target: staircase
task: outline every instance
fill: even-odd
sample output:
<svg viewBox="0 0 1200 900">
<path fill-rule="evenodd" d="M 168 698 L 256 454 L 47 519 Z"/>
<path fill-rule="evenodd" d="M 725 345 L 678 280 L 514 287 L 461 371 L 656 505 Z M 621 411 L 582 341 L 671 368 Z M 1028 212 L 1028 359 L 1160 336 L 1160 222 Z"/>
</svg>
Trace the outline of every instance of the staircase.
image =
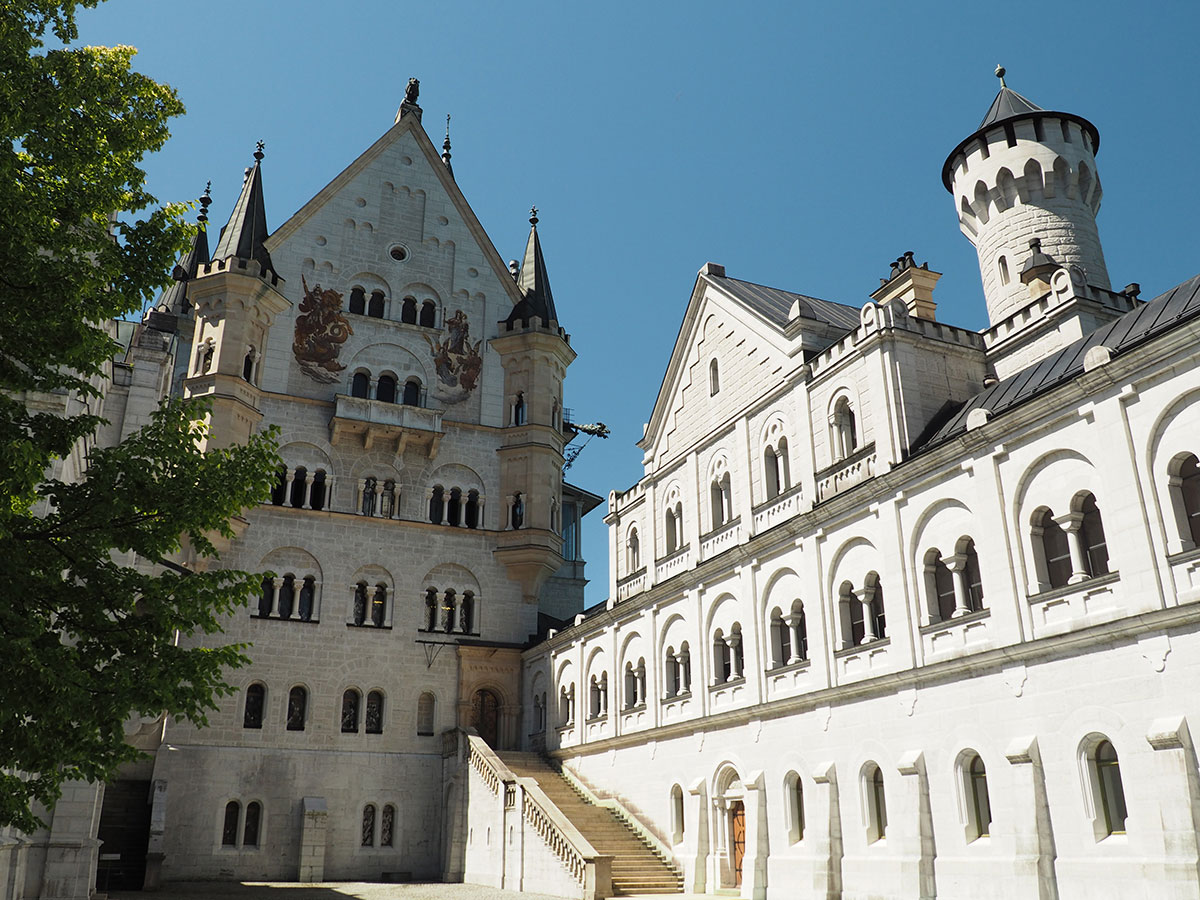
<svg viewBox="0 0 1200 900">
<path fill-rule="evenodd" d="M 591 804 L 555 769 L 543 758 L 535 753 L 504 751 L 496 754 L 515 775 L 533 779 L 547 796 L 598 852 L 612 857 L 612 885 L 615 896 L 682 893 L 683 877 L 630 827 L 608 808 Z"/>
</svg>

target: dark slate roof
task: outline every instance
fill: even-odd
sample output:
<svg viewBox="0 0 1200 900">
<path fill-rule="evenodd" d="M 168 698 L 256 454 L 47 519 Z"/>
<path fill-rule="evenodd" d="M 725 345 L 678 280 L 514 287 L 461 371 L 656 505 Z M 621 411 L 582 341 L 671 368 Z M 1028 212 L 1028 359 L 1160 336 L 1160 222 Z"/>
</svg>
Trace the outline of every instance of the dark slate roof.
<svg viewBox="0 0 1200 900">
<path fill-rule="evenodd" d="M 1115 357 L 1170 331 L 1187 320 L 1200 316 L 1200 275 L 1197 275 L 1026 369 L 999 382 L 969 400 L 934 434 L 921 446 L 912 448 L 914 453 L 926 450 L 965 433 L 967 416 L 975 408 L 988 409 L 994 418 L 1082 374 L 1084 357 L 1093 346 L 1102 345 Z"/>
<path fill-rule="evenodd" d="M 212 253 L 212 260 L 223 260 L 231 257 L 244 260 L 256 259 L 265 270 L 274 271 L 270 256 L 264 245 L 268 236 L 261 173 L 261 158 L 255 162 L 244 181 L 243 187 L 227 225 L 222 228 L 217 246 Z M 255 156 L 260 157 L 261 151 Z"/>
<path fill-rule="evenodd" d="M 1043 112 L 1044 110 L 1020 94 L 1004 85 L 996 96 L 978 128 L 983 129 L 1000 122 L 1034 112 Z"/>
<path fill-rule="evenodd" d="M 785 328 L 791 320 L 790 311 L 794 303 L 798 302 L 801 316 L 850 330 L 857 328 L 860 323 L 860 310 L 854 307 L 714 274 L 706 275 L 737 300 L 781 329 Z"/>
<path fill-rule="evenodd" d="M 191 305 L 187 298 L 188 283 L 195 278 L 199 266 L 208 263 L 210 259 L 206 228 L 202 221 L 188 250 L 178 261 L 173 274 L 174 281 L 161 295 L 156 306 L 160 311 L 176 315 L 185 315 L 189 312 Z"/>
<path fill-rule="evenodd" d="M 513 309 L 507 320 L 510 325 L 518 320 L 527 320 L 535 316 L 539 317 L 543 322 L 557 321 L 557 315 L 537 231 L 537 219 L 535 215 L 531 219 L 531 228 L 523 261 L 520 268 L 517 283 L 523 298 Z"/>
</svg>

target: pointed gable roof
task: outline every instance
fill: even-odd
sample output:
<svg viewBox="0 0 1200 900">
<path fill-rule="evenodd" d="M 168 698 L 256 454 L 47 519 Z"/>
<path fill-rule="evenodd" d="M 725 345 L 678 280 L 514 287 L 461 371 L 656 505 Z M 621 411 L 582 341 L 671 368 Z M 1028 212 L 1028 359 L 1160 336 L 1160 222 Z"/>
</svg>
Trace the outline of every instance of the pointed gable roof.
<svg viewBox="0 0 1200 900">
<path fill-rule="evenodd" d="M 257 260 L 265 271 L 274 271 L 270 256 L 264 244 L 268 236 L 261 172 L 261 161 L 263 157 L 263 145 L 260 141 L 254 155 L 255 163 L 247 172 L 242 189 L 228 222 L 221 230 L 217 246 L 212 255 L 213 261 L 234 258 L 244 260 Z"/>
<path fill-rule="evenodd" d="M 517 282 L 523 298 L 514 308 L 507 320 L 508 324 L 521 320 L 527 320 L 536 316 L 546 323 L 558 320 L 537 229 L 538 220 L 536 206 L 531 211 L 530 221 L 531 229 Z"/>
</svg>

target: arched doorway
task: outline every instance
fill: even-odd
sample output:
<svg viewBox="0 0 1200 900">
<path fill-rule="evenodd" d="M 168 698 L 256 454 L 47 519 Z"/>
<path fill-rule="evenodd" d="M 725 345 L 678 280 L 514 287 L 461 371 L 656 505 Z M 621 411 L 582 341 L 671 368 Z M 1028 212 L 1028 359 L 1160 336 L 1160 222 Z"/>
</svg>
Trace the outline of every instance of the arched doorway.
<svg viewBox="0 0 1200 900">
<path fill-rule="evenodd" d="M 712 874 L 717 888 L 740 888 L 743 880 L 743 863 L 747 848 L 745 790 L 739 774 L 732 764 L 727 763 L 719 768 L 713 784 L 713 833 L 715 837 Z"/>
<path fill-rule="evenodd" d="M 486 689 L 480 689 L 473 695 L 471 713 L 471 724 L 488 745 L 494 748 L 498 747 L 499 700 L 495 693 Z"/>
</svg>

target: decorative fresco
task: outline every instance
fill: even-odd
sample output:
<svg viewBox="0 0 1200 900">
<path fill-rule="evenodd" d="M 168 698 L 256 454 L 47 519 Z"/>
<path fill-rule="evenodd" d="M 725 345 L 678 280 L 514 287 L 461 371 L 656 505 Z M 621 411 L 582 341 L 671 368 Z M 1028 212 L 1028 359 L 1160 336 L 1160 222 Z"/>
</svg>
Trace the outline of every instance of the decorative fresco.
<svg viewBox="0 0 1200 900">
<path fill-rule="evenodd" d="M 346 367 L 337 360 L 342 345 L 354 331 L 342 312 L 342 294 L 332 289 L 322 290 L 318 282 L 310 289 L 302 276 L 304 298 L 299 307 L 300 315 L 296 317 L 293 350 L 294 355 L 303 372 L 316 381 L 327 384 L 338 381 L 340 372 Z"/>
<path fill-rule="evenodd" d="M 469 339 L 469 325 L 466 314 L 460 309 L 446 323 L 445 341 L 433 341 L 429 337 L 425 338 L 430 347 L 435 366 L 436 376 L 434 387 L 434 397 L 447 403 L 457 403 L 465 400 L 476 386 L 482 369 L 482 359 L 479 352 L 482 340 L 471 343 Z"/>
</svg>

